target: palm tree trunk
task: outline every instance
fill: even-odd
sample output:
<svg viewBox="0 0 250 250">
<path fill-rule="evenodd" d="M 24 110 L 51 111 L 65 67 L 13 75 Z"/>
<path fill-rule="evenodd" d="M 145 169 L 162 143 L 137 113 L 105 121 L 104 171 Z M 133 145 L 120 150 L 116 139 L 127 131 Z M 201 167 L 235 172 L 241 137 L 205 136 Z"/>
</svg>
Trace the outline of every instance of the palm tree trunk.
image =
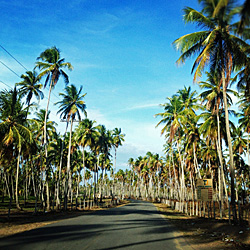
<svg viewBox="0 0 250 250">
<path fill-rule="evenodd" d="M 248 132 L 247 135 L 248 133 L 247 138 L 247 153 L 248 163 L 248 167 L 250 164 L 250 160 L 249 147 L 249 130 Z M 250 175 L 250 167 L 249 169 L 249 177 Z"/>
<path fill-rule="evenodd" d="M 19 168 L 21 153 L 21 146 L 18 150 L 17 166 L 16 179 L 16 187 L 15 191 L 16 201 L 16 205 L 17 209 L 21 210 L 19 203 L 18 196 L 18 186 L 19 172 Z"/>
<path fill-rule="evenodd" d="M 49 90 L 47 105 L 45 114 L 44 125 L 44 140 L 45 150 L 47 146 L 47 118 L 49 106 L 50 99 L 52 88 L 52 78 L 51 80 Z"/>
<path fill-rule="evenodd" d="M 79 191 L 80 177 L 80 171 L 79 171 L 77 179 L 77 186 L 76 199 L 76 210 L 78 207 L 78 201 Z"/>
<path fill-rule="evenodd" d="M 45 178 L 47 181 L 48 177 L 47 179 L 48 162 L 48 154 L 47 131 L 47 117 L 49 106 L 50 98 L 52 87 L 52 81 L 51 79 L 50 85 L 48 97 L 48 100 L 45 114 L 44 125 L 44 139 L 45 155 L 45 174 L 46 174 Z M 49 197 L 49 190 L 48 183 L 46 184 L 47 188 L 47 210 L 50 210 Z"/>
<path fill-rule="evenodd" d="M 217 119 L 217 135 L 216 146 L 218 153 L 220 165 L 219 178 L 219 194 L 221 205 L 220 212 L 220 216 L 222 219 L 222 215 L 224 214 L 224 207 L 223 190 L 223 179 L 224 175 L 223 164 L 223 159 L 221 143 L 220 125 L 219 114 L 219 108 L 217 103 L 217 115 L 216 113 Z M 225 186 L 225 191 L 227 192 L 226 188 Z M 228 195 L 227 197 L 227 203 L 228 201 Z"/>
<path fill-rule="evenodd" d="M 199 168 L 197 159 L 195 149 L 195 143 L 193 143 L 193 149 L 194 159 L 194 163 L 196 170 L 198 172 L 198 176 L 200 180 L 201 178 L 201 176 Z"/>
<path fill-rule="evenodd" d="M 61 190 L 60 190 L 61 188 L 60 187 L 61 183 L 60 185 L 61 179 L 61 171 L 62 167 L 63 155 L 64 145 L 65 137 L 67 130 L 68 126 L 68 122 L 66 122 L 66 127 L 64 135 L 64 140 L 63 138 L 62 145 L 60 155 L 59 171 L 58 181 L 57 186 L 57 192 L 56 205 L 56 209 L 58 209 L 61 203 L 60 200 L 60 194 Z"/>
<path fill-rule="evenodd" d="M 47 172 L 46 174 L 46 189 L 47 203 L 47 211 L 50 211 L 50 198 L 49 185 L 49 181 L 47 177 Z"/>
<path fill-rule="evenodd" d="M 11 198 L 11 195 L 9 186 L 8 181 L 6 175 L 6 174 L 4 171 L 3 173 L 6 185 L 6 187 L 8 194 L 9 198 Z M 9 178 L 8 177 L 8 179 L 9 179 Z M 4 183 L 3 184 L 4 186 Z"/>
<path fill-rule="evenodd" d="M 235 200 L 235 179 L 233 155 L 232 145 L 231 138 L 230 130 L 229 125 L 229 117 L 226 92 L 226 87 L 225 74 L 223 69 L 222 74 L 223 93 L 224 109 L 225 111 L 226 129 L 228 144 L 229 153 L 230 161 L 230 169 L 231 187 L 231 201 L 232 205 L 233 217 L 234 222 L 238 221 L 237 220 L 237 216 Z"/>
<path fill-rule="evenodd" d="M 115 150 L 115 157 L 114 164 L 113 177 L 113 185 L 112 190 L 113 188 L 112 193 L 112 198 L 113 200 L 115 190 L 113 189 L 115 189 L 114 186 L 115 178 L 116 164 L 116 147 L 114 148 Z"/>
<path fill-rule="evenodd" d="M 72 134 L 73 122 L 73 117 L 71 117 L 70 135 L 69 140 L 69 144 L 67 160 L 67 171 L 66 180 L 64 196 L 65 204 L 65 210 L 67 210 L 67 198 L 69 187 L 69 183 L 71 186 L 71 183 L 69 181 L 70 163 L 70 159 L 71 147 Z"/>
<path fill-rule="evenodd" d="M 180 198 L 181 202 L 181 206 L 183 205 L 182 202 L 184 202 L 185 186 L 184 171 L 184 162 L 181 156 L 180 148 L 179 147 L 179 143 L 177 139 L 177 149 L 179 153 L 181 165 L 181 178 L 180 176 L 181 180 L 180 179 L 181 187 L 181 198 L 180 196 L 181 200 Z M 182 207 L 181 210 L 183 210 Z"/>
<path fill-rule="evenodd" d="M 86 183 L 85 176 L 86 172 L 85 165 L 85 147 L 82 147 L 82 151 L 83 159 L 82 158 L 83 162 L 83 184 L 85 188 L 85 181 Z"/>
</svg>

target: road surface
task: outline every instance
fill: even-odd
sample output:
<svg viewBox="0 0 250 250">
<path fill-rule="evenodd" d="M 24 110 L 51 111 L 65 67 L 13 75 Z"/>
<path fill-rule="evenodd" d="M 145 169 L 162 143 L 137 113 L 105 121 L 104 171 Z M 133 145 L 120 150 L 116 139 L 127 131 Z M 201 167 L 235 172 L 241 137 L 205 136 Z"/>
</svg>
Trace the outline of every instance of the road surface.
<svg viewBox="0 0 250 250">
<path fill-rule="evenodd" d="M 61 250 L 65 249 L 82 250 L 102 250 L 125 249 L 131 249 L 156 250 L 165 249 L 169 250 L 176 249 L 183 249 L 187 250 L 192 249 L 187 243 L 182 235 L 164 218 L 153 204 L 141 201 L 133 201 L 125 206 L 115 208 L 101 211 L 65 220 L 29 231 L 0 239 L 0 250 L 8 249 L 9 250 L 14 249 L 18 250 L 23 249 L 30 249 L 34 250 L 47 249 L 57 249 Z"/>
</svg>

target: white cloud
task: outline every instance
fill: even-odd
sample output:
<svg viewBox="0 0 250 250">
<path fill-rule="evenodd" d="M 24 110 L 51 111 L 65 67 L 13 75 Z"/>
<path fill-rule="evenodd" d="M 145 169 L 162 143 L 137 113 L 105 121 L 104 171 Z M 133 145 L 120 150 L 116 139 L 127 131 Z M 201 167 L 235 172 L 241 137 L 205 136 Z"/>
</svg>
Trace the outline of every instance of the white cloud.
<svg viewBox="0 0 250 250">
<path fill-rule="evenodd" d="M 150 103 L 148 104 L 143 104 L 135 105 L 131 107 L 125 108 L 124 111 L 128 111 L 133 110 L 143 109 L 152 108 L 159 107 L 159 104 L 157 103 Z"/>
</svg>

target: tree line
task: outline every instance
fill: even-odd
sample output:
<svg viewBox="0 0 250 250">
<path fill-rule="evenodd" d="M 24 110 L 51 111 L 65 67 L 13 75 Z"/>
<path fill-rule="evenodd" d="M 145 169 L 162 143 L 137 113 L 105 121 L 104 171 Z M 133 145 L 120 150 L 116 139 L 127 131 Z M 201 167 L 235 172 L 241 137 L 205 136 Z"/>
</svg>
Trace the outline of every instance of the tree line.
<svg viewBox="0 0 250 250">
<path fill-rule="evenodd" d="M 154 197 L 158 191 L 169 190 L 165 195 L 172 199 L 180 200 L 182 206 L 186 200 L 197 200 L 196 180 L 203 178 L 213 178 L 213 186 L 217 199 L 221 204 L 223 212 L 224 201 L 231 199 L 233 219 L 237 221 L 236 200 L 244 203 L 249 195 L 250 177 L 249 160 L 250 105 L 250 86 L 249 27 L 250 1 L 246 0 L 243 6 L 238 5 L 236 1 L 206 0 L 199 0 L 201 11 L 185 6 L 183 18 L 186 23 L 196 24 L 197 28 L 195 32 L 182 36 L 173 42 L 174 47 L 182 53 L 176 64 L 181 64 L 190 58 L 194 59 L 192 70 L 194 77 L 194 82 L 198 83 L 202 91 L 199 95 L 196 91 L 192 92 L 190 87 L 185 87 L 172 96 L 167 98 L 166 103 L 162 104 L 163 112 L 155 115 L 161 119 L 157 126 L 162 126 L 161 133 L 167 138 L 164 146 L 165 156 L 159 160 L 157 156 L 149 152 L 146 156 L 128 160 L 134 172 L 138 176 L 137 185 L 143 184 L 139 190 L 144 190 L 144 195 Z M 233 96 L 239 100 L 236 105 L 238 110 L 231 110 Z M 231 89 L 232 85 L 236 86 L 237 92 Z"/>
<path fill-rule="evenodd" d="M 95 199 L 97 191 L 100 195 L 106 194 L 135 197 L 165 198 L 179 200 L 180 210 L 184 210 L 184 202 L 188 200 L 197 201 L 196 180 L 203 178 L 213 179 L 214 198 L 220 201 L 222 214 L 225 202 L 231 200 L 234 221 L 237 220 L 236 202 L 240 201 L 244 204 L 249 193 L 250 176 L 249 169 L 250 98 L 249 15 L 249 0 L 246 0 L 243 6 L 232 0 L 199 0 L 201 12 L 189 7 L 184 7 L 184 22 L 197 25 L 197 31 L 180 37 L 173 42 L 174 47 L 182 53 L 176 63 L 181 64 L 191 58 L 195 58 L 192 70 L 194 80 L 201 88 L 201 93 L 193 92 L 190 87 L 185 87 L 167 99 L 166 103 L 161 105 L 164 111 L 155 115 L 161 119 L 157 126 L 162 126 L 162 134 L 166 140 L 164 147 L 164 156 L 150 152 L 135 159 L 129 159 L 130 170 L 120 170 L 114 175 L 116 164 L 116 151 L 125 138 L 120 129 L 108 130 L 102 125 L 95 125 L 94 120 L 82 119 L 82 115 L 86 116 L 86 106 L 81 86 L 78 90 L 74 85 L 66 85 L 65 92 L 60 94 L 62 100 L 57 103 L 59 116 L 66 122 L 65 134 L 61 135 L 56 131 L 55 122 L 49 120 L 49 105 L 51 92 L 61 77 L 69 84 L 69 79 L 64 69 L 72 70 L 72 65 L 61 58 L 59 50 L 55 47 L 50 48 L 41 53 L 37 60 L 35 69 L 39 70 L 39 74 L 34 70 L 21 76 L 23 80 L 12 90 L 5 90 L 0 92 L 0 154 L 2 194 L 8 194 L 10 200 L 15 196 L 16 206 L 20 208 L 18 198 L 20 194 L 25 198 L 30 194 L 34 195 L 36 202 L 40 201 L 43 208 L 50 209 L 51 204 L 56 204 L 56 209 L 62 206 L 67 209 L 68 199 L 72 200 L 74 195 L 78 197 L 80 187 L 79 183 L 83 180 L 82 191 L 85 197 L 88 193 Z M 36 112 L 31 120 L 32 97 L 42 98 L 40 79 L 45 79 L 44 85 L 49 85 L 49 95 L 46 109 Z M 231 109 L 234 95 L 238 99 L 236 111 Z M 89 170 L 93 172 L 93 180 L 88 191 L 86 181 L 91 178 Z M 111 160 L 111 147 L 115 149 L 114 166 Z M 107 177 L 106 171 L 111 169 L 112 179 Z M 73 124 L 76 120 L 80 121 L 73 132 Z M 237 91 L 232 90 L 231 86 L 236 86 Z"/>
<path fill-rule="evenodd" d="M 35 197 L 35 213 L 40 208 L 50 211 L 52 203 L 55 209 L 67 209 L 68 201 L 72 201 L 74 196 L 78 202 L 80 189 L 86 199 L 88 186 L 90 191 L 89 195 L 95 200 L 98 181 L 98 173 L 101 169 L 103 179 L 111 169 L 116 167 L 116 151 L 124 140 L 124 135 L 119 127 L 109 131 L 104 125 L 97 125 L 95 121 L 87 118 L 86 104 L 84 100 L 85 94 L 81 85 L 78 89 L 74 84 L 69 84 L 69 77 L 65 70 L 72 70 L 73 66 L 62 57 L 58 48 L 52 46 L 40 54 L 33 70 L 21 75 L 22 81 L 15 84 L 14 89 L 5 89 L 0 92 L 0 152 L 1 184 L 2 202 L 7 195 L 10 205 L 15 198 L 16 208 L 21 209 L 19 200 L 20 195 L 24 201 L 24 206 L 29 197 Z M 50 120 L 50 95 L 61 77 L 66 85 L 64 92 L 59 94 L 60 100 L 56 103 L 61 120 L 65 122 L 65 134 L 58 133 L 55 121 Z M 44 97 L 42 87 L 49 86 L 49 91 L 46 109 L 40 109 L 37 103 L 33 102 L 34 96 L 38 102 Z M 114 166 L 113 168 L 111 151 L 112 147 L 115 153 Z M 88 181 L 93 178 L 92 186 Z M 73 127 L 74 121 L 78 125 Z M 44 84 L 40 83 L 44 80 Z"/>
</svg>

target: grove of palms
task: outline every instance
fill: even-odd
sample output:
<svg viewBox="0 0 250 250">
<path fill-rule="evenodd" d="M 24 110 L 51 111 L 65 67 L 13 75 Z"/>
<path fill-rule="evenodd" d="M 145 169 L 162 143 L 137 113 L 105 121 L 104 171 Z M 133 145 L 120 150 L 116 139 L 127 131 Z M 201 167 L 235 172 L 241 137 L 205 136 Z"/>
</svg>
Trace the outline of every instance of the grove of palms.
<svg viewBox="0 0 250 250">
<path fill-rule="evenodd" d="M 122 169 L 117 163 L 118 152 L 125 140 L 125 135 L 121 128 L 108 129 L 104 124 L 99 124 L 88 118 L 88 103 L 84 103 L 87 90 L 86 86 L 78 86 L 70 82 L 70 72 L 74 67 L 62 57 L 59 49 L 54 46 L 43 51 L 34 64 L 35 68 L 21 75 L 21 81 L 15 84 L 14 89 L 4 89 L 0 93 L 0 191 L 4 201 L 9 203 L 10 210 L 14 198 L 17 209 L 25 209 L 25 201 L 30 199 L 35 201 L 34 212 L 67 209 L 72 208 L 75 200 L 75 208 L 80 209 L 80 204 L 95 205 L 102 202 L 106 196 L 113 200 L 133 197 L 166 202 L 182 212 L 188 212 L 192 215 L 198 215 L 208 204 L 198 200 L 197 187 L 197 179 L 212 179 L 213 187 L 213 202 L 218 204 L 221 218 L 226 216 L 225 210 L 232 205 L 232 215 L 235 222 L 241 219 L 240 208 L 249 202 L 250 170 L 249 138 L 250 130 L 250 104 L 249 11 L 249 1 L 246 0 L 244 6 L 238 6 L 234 0 L 199 0 L 201 11 L 188 7 L 183 8 L 185 22 L 196 25 L 197 30 L 174 40 L 173 45 L 181 54 L 176 64 L 181 64 L 189 60 L 194 60 L 191 72 L 194 76 L 194 82 L 199 85 L 201 91 L 194 91 L 185 83 L 175 94 L 166 97 L 166 102 L 161 104 L 162 112 L 156 114 L 156 127 L 160 127 L 161 133 L 165 140 L 162 152 L 148 152 L 143 155 L 128 160 L 128 169 Z M 65 88 L 59 95 L 59 100 L 55 105 L 57 113 L 65 126 L 65 132 L 61 134 L 55 121 L 50 119 L 50 97 L 53 89 L 64 80 Z M 46 107 L 41 107 L 40 100 L 45 98 L 42 87 L 49 85 L 49 91 Z"/>
</svg>

